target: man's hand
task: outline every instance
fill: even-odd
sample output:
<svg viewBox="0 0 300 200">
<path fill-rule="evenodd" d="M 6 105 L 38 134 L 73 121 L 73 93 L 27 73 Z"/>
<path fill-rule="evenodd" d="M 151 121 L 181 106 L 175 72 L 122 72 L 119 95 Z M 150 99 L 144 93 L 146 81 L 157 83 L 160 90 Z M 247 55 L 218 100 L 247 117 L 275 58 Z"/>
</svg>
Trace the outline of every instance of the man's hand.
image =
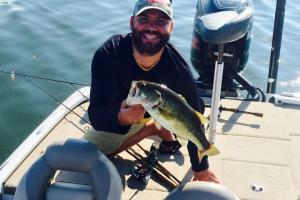
<svg viewBox="0 0 300 200">
<path fill-rule="evenodd" d="M 194 174 L 193 181 L 203 181 L 212 182 L 219 183 L 218 179 L 217 178 L 214 174 L 213 172 L 208 169 L 207 170 L 196 172 L 194 170 Z"/>
<path fill-rule="evenodd" d="M 127 107 L 126 100 L 124 100 L 121 105 L 118 115 L 118 117 L 119 125 L 124 126 L 130 125 L 134 123 L 137 123 L 143 119 L 145 113 L 145 109 L 140 105 L 128 106 Z"/>
</svg>

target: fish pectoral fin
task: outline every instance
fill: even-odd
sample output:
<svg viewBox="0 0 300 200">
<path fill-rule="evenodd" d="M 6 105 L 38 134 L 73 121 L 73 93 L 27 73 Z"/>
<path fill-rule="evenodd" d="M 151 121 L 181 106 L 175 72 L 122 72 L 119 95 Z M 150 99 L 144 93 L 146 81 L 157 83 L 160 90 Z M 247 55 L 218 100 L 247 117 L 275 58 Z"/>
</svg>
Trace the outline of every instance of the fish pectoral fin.
<svg viewBox="0 0 300 200">
<path fill-rule="evenodd" d="M 156 128 L 160 130 L 162 127 L 160 123 L 158 121 L 154 120 L 154 125 L 155 123 Z"/>
<path fill-rule="evenodd" d="M 148 118 L 144 118 L 140 120 L 141 121 L 137 123 L 145 124 L 153 118 L 149 117 Z"/>
<path fill-rule="evenodd" d="M 213 156 L 219 154 L 220 152 L 215 146 L 211 144 L 209 149 L 208 149 L 204 151 L 198 151 L 198 154 L 199 160 L 203 160 L 202 159 L 205 155 L 209 156 Z"/>
<path fill-rule="evenodd" d="M 188 142 L 188 140 L 177 135 L 176 134 L 177 139 L 181 145 L 182 144 L 184 146 L 186 146 Z"/>
<path fill-rule="evenodd" d="M 201 113 L 196 111 L 197 112 L 195 112 L 199 119 L 201 123 L 201 124 L 206 125 L 204 124 L 208 124 L 208 122 L 209 122 L 207 118 L 202 115 Z"/>
</svg>

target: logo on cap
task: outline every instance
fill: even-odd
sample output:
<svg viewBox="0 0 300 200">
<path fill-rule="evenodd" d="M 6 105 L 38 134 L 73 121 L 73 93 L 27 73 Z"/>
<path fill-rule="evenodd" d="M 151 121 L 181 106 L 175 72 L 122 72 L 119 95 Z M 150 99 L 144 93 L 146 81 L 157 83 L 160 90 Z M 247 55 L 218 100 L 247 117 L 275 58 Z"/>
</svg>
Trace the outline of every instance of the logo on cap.
<svg viewBox="0 0 300 200">
<path fill-rule="evenodd" d="M 151 4 L 154 3 L 161 3 L 159 4 L 163 3 L 163 0 L 146 0 L 149 1 L 147 2 Z"/>
</svg>

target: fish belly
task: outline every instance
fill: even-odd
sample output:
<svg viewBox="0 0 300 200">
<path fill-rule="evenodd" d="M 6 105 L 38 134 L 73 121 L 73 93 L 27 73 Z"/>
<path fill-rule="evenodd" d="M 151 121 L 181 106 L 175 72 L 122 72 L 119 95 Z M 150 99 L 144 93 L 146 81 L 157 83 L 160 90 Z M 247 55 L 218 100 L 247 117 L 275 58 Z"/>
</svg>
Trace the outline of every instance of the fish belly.
<svg viewBox="0 0 300 200">
<path fill-rule="evenodd" d="M 187 126 L 186 126 L 180 121 L 176 118 L 165 118 L 158 110 L 154 109 L 150 110 L 147 110 L 147 111 L 156 122 L 169 131 L 179 137 L 184 139 L 192 141 L 198 148 L 199 150 L 203 150 L 204 149 L 199 140 L 197 139 L 196 139 L 188 128 Z"/>
</svg>

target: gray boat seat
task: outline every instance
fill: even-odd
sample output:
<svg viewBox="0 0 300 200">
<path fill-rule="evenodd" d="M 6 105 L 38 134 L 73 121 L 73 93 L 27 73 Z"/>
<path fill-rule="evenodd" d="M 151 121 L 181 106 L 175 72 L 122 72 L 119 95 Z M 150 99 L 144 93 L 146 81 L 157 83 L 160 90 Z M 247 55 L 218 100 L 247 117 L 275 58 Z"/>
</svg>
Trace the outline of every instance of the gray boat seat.
<svg viewBox="0 0 300 200">
<path fill-rule="evenodd" d="M 208 182 L 198 181 L 194 181 L 196 182 L 188 182 L 185 184 L 181 185 L 174 190 L 167 196 L 165 200 L 218 200 L 239 200 L 239 198 L 226 187 L 224 185 Z"/>
<path fill-rule="evenodd" d="M 115 167 L 107 157 L 103 153 L 99 152 L 93 144 L 85 140 L 69 139 L 62 143 L 56 143 L 49 146 L 45 152 L 29 169 L 22 178 L 16 190 L 15 196 L 14 200 L 65 200 L 69 199 L 76 200 L 96 200 L 109 199 L 113 200 L 121 199 L 121 196 L 123 189 L 120 177 Z M 50 183 L 57 170 L 61 170 L 88 174 L 90 176 L 92 184 L 88 185 L 56 182 L 57 183 Z"/>
<path fill-rule="evenodd" d="M 218 0 L 202 1 L 200 0 L 197 6 L 199 11 L 197 14 L 198 15 L 195 21 L 195 32 L 199 34 L 205 42 L 213 44 L 223 44 L 235 41 L 243 37 L 247 32 L 252 24 L 254 10 L 251 4 L 248 5 L 247 1 L 235 0 Z"/>
<path fill-rule="evenodd" d="M 51 184 L 48 188 L 46 194 L 46 200 L 64 200 L 68 199 L 77 200 L 93 200 L 94 195 L 93 194 L 93 189 L 91 185 L 84 185 L 78 184 L 68 183 L 56 182 L 58 183 Z"/>
</svg>

